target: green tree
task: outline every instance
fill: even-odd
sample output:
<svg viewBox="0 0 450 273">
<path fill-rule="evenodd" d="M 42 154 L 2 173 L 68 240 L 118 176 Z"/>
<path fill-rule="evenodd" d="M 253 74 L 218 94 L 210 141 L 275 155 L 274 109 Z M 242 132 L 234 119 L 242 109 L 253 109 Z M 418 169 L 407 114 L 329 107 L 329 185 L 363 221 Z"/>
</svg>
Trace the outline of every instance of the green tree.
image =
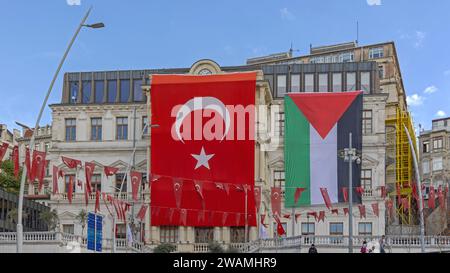
<svg viewBox="0 0 450 273">
<path fill-rule="evenodd" d="M 84 231 L 87 221 L 88 214 L 87 213 L 84 209 L 79 212 L 79 213 L 76 217 L 76 218 L 81 225 L 82 227 L 82 236 L 84 236 Z"/>
<path fill-rule="evenodd" d="M 0 162 L 0 187 L 9 192 L 18 194 L 20 189 L 20 183 L 19 179 L 21 175 L 20 171 L 17 179 L 15 178 L 14 173 L 14 166 L 13 161 L 9 160 L 4 160 L 6 161 Z"/>
<path fill-rule="evenodd" d="M 10 223 L 15 224 L 17 223 L 18 216 L 18 212 L 17 208 L 14 208 L 7 212 L 7 219 Z M 22 221 L 24 221 L 28 216 L 28 214 L 24 211 L 22 214 Z"/>
<path fill-rule="evenodd" d="M 49 230 L 50 231 L 54 231 L 58 225 L 59 223 L 59 217 L 57 212 L 54 208 L 53 210 L 44 211 L 40 213 L 40 219 L 44 222 L 45 222 Z"/>
<path fill-rule="evenodd" d="M 168 243 L 163 243 L 154 248 L 156 249 L 152 252 L 157 253 L 170 253 L 175 251 L 176 250 L 176 246 L 172 244 Z"/>
</svg>

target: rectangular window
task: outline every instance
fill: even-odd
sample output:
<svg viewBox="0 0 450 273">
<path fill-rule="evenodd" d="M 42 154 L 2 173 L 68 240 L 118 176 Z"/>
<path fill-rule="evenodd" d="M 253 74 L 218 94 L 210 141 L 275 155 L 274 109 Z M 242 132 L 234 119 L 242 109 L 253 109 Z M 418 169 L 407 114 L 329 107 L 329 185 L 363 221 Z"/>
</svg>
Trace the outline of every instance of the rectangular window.
<svg viewBox="0 0 450 273">
<path fill-rule="evenodd" d="M 354 72 L 350 72 L 346 74 L 346 91 L 355 91 L 356 89 L 356 73 Z"/>
<path fill-rule="evenodd" d="M 120 192 L 120 190 L 123 181 L 122 191 L 121 192 L 127 192 L 127 175 L 125 175 L 122 173 L 117 173 L 115 176 L 115 184 L 116 192 Z"/>
<path fill-rule="evenodd" d="M 370 72 L 361 72 L 361 89 L 365 94 L 369 94 L 371 90 L 370 77 Z"/>
<path fill-rule="evenodd" d="M 429 160 L 425 160 L 422 164 L 422 169 L 424 174 L 428 174 L 430 171 L 430 164 Z"/>
<path fill-rule="evenodd" d="M 315 223 L 302 223 L 301 225 L 301 229 L 302 235 L 315 235 Z"/>
<path fill-rule="evenodd" d="M 385 70 L 383 65 L 379 65 L 378 70 L 379 79 L 384 79 L 385 77 Z"/>
<path fill-rule="evenodd" d="M 319 92 L 328 92 L 328 74 L 322 73 L 320 74 L 319 75 Z"/>
<path fill-rule="evenodd" d="M 277 96 L 280 97 L 284 97 L 286 93 L 286 86 L 287 82 L 286 75 L 278 75 L 277 78 Z"/>
<path fill-rule="evenodd" d="M 63 233 L 70 234 L 74 234 L 74 224 L 64 224 L 62 225 L 63 229 Z"/>
<path fill-rule="evenodd" d="M 274 170 L 274 174 L 273 172 L 274 178 L 274 187 L 279 187 L 283 189 L 284 191 L 285 181 L 285 171 L 283 170 Z"/>
<path fill-rule="evenodd" d="M 372 223 L 359 223 L 358 226 L 358 231 L 359 235 L 367 236 L 371 236 L 372 234 Z"/>
<path fill-rule="evenodd" d="M 372 170 L 368 169 L 364 169 L 362 170 L 361 171 L 361 185 L 365 190 L 372 189 Z"/>
<path fill-rule="evenodd" d="M 275 134 L 278 136 L 284 136 L 285 122 L 285 113 L 283 112 L 278 112 L 276 115 L 277 117 L 275 121 Z"/>
<path fill-rule="evenodd" d="M 430 144 L 427 140 L 427 142 L 423 142 L 423 153 L 429 153 L 430 151 Z"/>
<path fill-rule="evenodd" d="M 108 86 L 108 103 L 112 103 L 116 102 L 117 94 L 117 81 L 115 80 L 108 80 L 107 84 Z"/>
<path fill-rule="evenodd" d="M 46 153 L 48 153 L 48 152 L 50 148 L 50 143 L 46 142 L 48 143 L 45 143 L 44 148 Z"/>
<path fill-rule="evenodd" d="M 163 243 L 177 243 L 179 240 L 179 235 L 178 230 L 179 230 L 178 226 L 161 226 L 160 229 L 160 242 Z"/>
<path fill-rule="evenodd" d="M 230 239 L 231 243 L 241 243 L 245 242 L 245 227 L 230 227 Z M 249 234 L 249 228 L 247 231 L 247 237 Z"/>
<path fill-rule="evenodd" d="M 443 158 L 441 157 L 435 157 L 437 158 L 433 158 L 432 163 L 433 161 L 433 171 L 439 171 L 443 169 Z"/>
<path fill-rule="evenodd" d="M 133 80 L 133 97 L 135 102 L 138 102 L 143 101 L 143 97 L 142 84 L 142 80 L 140 79 L 137 79 Z"/>
<path fill-rule="evenodd" d="M 64 176 L 65 188 L 65 193 L 68 193 L 69 189 L 70 176 L 71 178 L 72 176 L 72 192 L 75 193 L 76 183 L 75 179 L 75 175 L 66 175 Z"/>
<path fill-rule="evenodd" d="M 101 174 L 93 174 L 91 178 L 91 186 L 92 192 L 96 192 L 97 190 L 101 192 Z"/>
<path fill-rule="evenodd" d="M 305 74 L 305 92 L 314 92 L 314 74 Z"/>
<path fill-rule="evenodd" d="M 342 92 L 342 74 L 340 73 L 333 73 L 333 86 L 332 91 L 335 92 Z"/>
<path fill-rule="evenodd" d="M 104 81 L 102 80 L 96 80 L 95 83 L 95 103 L 103 103 L 104 101 Z"/>
<path fill-rule="evenodd" d="M 127 140 L 128 138 L 128 118 L 126 117 L 117 117 L 116 122 L 116 139 L 119 140 Z"/>
<path fill-rule="evenodd" d="M 91 81 L 83 81 L 82 84 L 82 103 L 85 104 L 90 103 L 91 97 Z"/>
<path fill-rule="evenodd" d="M 292 74 L 291 77 L 291 92 L 300 92 L 300 75 L 298 74 Z"/>
<path fill-rule="evenodd" d="M 102 118 L 91 118 L 91 140 L 96 141 L 101 141 L 102 139 Z"/>
<path fill-rule="evenodd" d="M 353 62 L 354 58 L 354 53 L 352 52 L 348 52 L 346 53 L 342 53 L 340 56 L 340 62 L 344 62 L 342 63 L 349 62 Z"/>
<path fill-rule="evenodd" d="M 74 104 L 75 103 L 77 102 L 78 96 L 79 86 L 78 81 L 71 81 L 70 83 L 69 81 L 70 96 L 69 101 Z"/>
<path fill-rule="evenodd" d="M 343 223 L 330 223 L 330 235 L 343 235 Z"/>
<path fill-rule="evenodd" d="M 125 103 L 129 101 L 130 93 L 130 80 L 120 80 L 120 101 L 121 103 Z"/>
<path fill-rule="evenodd" d="M 373 121 L 372 114 L 372 110 L 363 110 L 362 121 L 363 122 L 362 126 L 363 134 L 372 134 L 373 130 L 372 121 Z"/>
<path fill-rule="evenodd" d="M 147 116 L 143 116 L 142 119 L 142 123 L 143 135 L 148 135 L 149 130 L 148 123 L 148 118 Z M 147 124 L 147 128 L 146 126 Z"/>
<path fill-rule="evenodd" d="M 213 242 L 214 238 L 214 228 L 210 227 L 195 227 L 195 243 L 208 243 Z"/>
<path fill-rule="evenodd" d="M 124 224 L 116 224 L 116 238 L 121 239 L 126 239 L 126 225 Z"/>
<path fill-rule="evenodd" d="M 433 150 L 441 150 L 443 147 L 443 138 L 435 138 L 437 139 L 433 139 Z"/>
<path fill-rule="evenodd" d="M 65 137 L 66 141 L 75 141 L 76 139 L 76 119 L 74 118 L 69 118 L 65 119 Z"/>
<path fill-rule="evenodd" d="M 373 59 L 382 58 L 384 57 L 384 48 L 382 47 L 378 47 L 376 48 L 371 48 L 369 51 L 369 59 Z"/>
</svg>

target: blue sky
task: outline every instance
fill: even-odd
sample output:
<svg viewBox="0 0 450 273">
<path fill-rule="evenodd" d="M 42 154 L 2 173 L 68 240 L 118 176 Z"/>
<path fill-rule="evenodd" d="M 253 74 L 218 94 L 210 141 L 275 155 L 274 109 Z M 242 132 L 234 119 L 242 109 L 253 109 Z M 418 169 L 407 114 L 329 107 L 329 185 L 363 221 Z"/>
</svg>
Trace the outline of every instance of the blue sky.
<svg viewBox="0 0 450 273">
<path fill-rule="evenodd" d="M 450 98 L 447 93 L 450 88 L 450 24 L 449 20 L 450 0 L 323 0 L 271 1 L 267 0 L 251 1 L 234 0 L 220 1 L 181 0 L 177 1 L 117 0 L 0 0 L 0 91 L 1 97 L 0 122 L 15 128 L 14 120 L 33 126 L 45 93 L 62 54 L 77 25 L 90 5 L 94 6 L 89 22 L 103 21 L 107 28 L 96 30 L 83 28 L 61 72 L 104 70 L 182 67 L 190 67 L 197 59 L 210 58 L 222 65 L 244 65 L 247 58 L 289 50 L 292 41 L 297 55 L 308 54 L 309 45 L 323 45 L 356 40 L 356 20 L 360 25 L 360 45 L 395 40 L 397 48 L 410 107 L 416 124 L 429 129 L 433 118 L 450 115 Z M 59 103 L 61 96 L 63 72 L 61 73 L 48 103 Z M 51 122 L 51 110 L 47 107 L 41 125 Z"/>
</svg>

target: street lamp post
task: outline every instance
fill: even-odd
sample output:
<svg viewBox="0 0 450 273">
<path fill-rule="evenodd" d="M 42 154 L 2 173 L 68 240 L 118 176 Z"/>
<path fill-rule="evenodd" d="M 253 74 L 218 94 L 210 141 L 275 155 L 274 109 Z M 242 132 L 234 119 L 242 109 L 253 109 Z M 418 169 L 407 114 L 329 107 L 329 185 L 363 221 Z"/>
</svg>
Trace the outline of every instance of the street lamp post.
<svg viewBox="0 0 450 273">
<path fill-rule="evenodd" d="M 357 154 L 356 149 L 352 147 L 352 133 L 349 133 L 349 148 L 345 148 L 344 151 L 344 161 L 349 163 L 349 180 L 348 184 L 349 198 L 349 203 L 348 207 L 349 211 L 349 241 L 348 243 L 349 253 L 353 253 L 353 216 L 352 212 L 353 204 L 353 185 L 352 181 L 353 163 L 355 160 L 357 164 L 361 164 L 361 160 Z"/>
<path fill-rule="evenodd" d="M 100 28 L 104 27 L 104 23 L 98 23 L 90 25 L 84 25 L 92 9 L 92 5 L 83 18 L 71 40 L 63 56 L 55 73 L 48 89 L 40 110 L 34 129 L 31 137 L 29 147 L 31 155 L 34 149 L 34 145 L 36 133 L 37 129 L 38 131 L 40 121 L 55 82 L 67 56 L 74 42 L 80 31 L 83 26 L 93 28 Z M 18 253 L 22 253 L 23 249 L 23 226 L 22 221 L 23 205 L 25 182 L 28 169 L 24 166 L 21 178 L 20 187 L 18 208 L 17 233 L 17 238 L 16 242 L 17 244 L 16 249 Z"/>
</svg>

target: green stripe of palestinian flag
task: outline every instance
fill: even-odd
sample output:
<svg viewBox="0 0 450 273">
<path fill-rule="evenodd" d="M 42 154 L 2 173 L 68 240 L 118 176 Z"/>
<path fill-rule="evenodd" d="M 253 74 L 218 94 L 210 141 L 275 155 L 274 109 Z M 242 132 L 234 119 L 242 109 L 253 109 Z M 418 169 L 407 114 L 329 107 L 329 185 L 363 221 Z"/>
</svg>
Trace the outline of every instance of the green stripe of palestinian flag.
<svg viewBox="0 0 450 273">
<path fill-rule="evenodd" d="M 290 207 L 294 206 L 294 201 L 295 187 L 310 189 L 310 163 L 309 159 L 310 151 L 310 141 L 309 137 L 310 123 L 298 108 L 290 97 L 286 96 L 285 103 L 285 147 L 292 149 L 296 153 L 285 152 L 285 176 L 286 185 L 285 196 L 285 206 Z M 304 191 L 298 204 L 310 204 L 311 200 L 310 191 Z"/>
</svg>

